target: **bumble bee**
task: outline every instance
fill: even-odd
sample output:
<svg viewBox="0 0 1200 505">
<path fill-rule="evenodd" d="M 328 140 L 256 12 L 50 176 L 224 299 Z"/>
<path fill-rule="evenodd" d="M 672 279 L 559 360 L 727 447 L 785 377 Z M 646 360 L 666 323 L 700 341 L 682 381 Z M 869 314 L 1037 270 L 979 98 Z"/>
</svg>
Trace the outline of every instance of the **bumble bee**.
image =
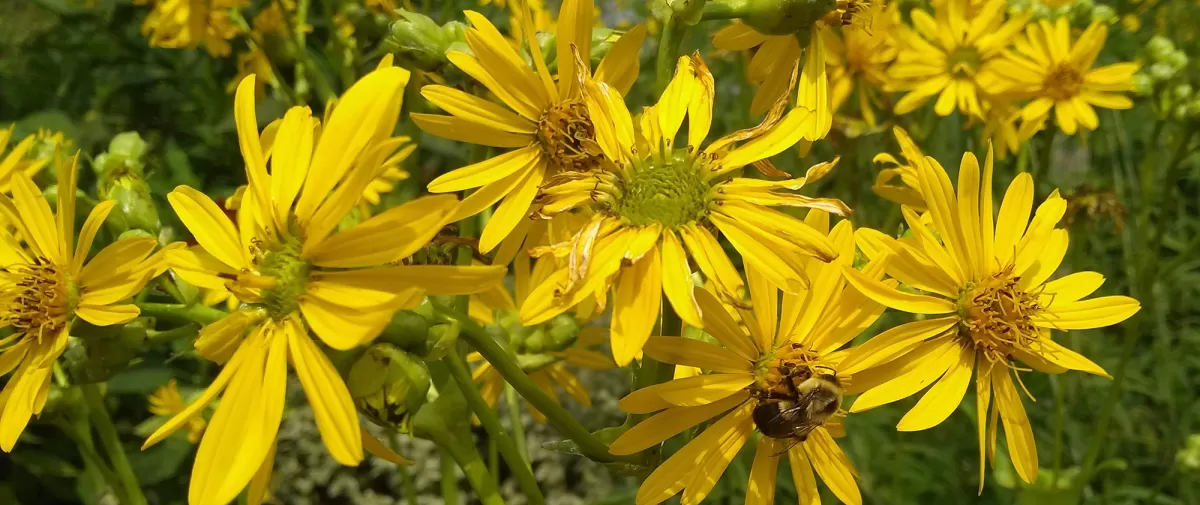
<svg viewBox="0 0 1200 505">
<path fill-rule="evenodd" d="M 753 411 L 752 416 L 756 426 L 763 435 L 773 438 L 794 440 L 793 444 L 805 441 L 810 432 L 820 426 L 841 407 L 843 396 L 841 383 L 834 373 L 814 373 L 806 368 L 802 372 L 785 374 L 785 383 L 788 390 L 788 394 L 768 394 Z"/>
</svg>

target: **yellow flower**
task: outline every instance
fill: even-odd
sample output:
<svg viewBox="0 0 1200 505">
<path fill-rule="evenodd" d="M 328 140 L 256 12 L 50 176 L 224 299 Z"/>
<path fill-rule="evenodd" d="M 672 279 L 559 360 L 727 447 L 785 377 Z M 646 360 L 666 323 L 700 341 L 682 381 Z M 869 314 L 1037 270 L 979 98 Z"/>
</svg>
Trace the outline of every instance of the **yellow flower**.
<svg viewBox="0 0 1200 505">
<path fill-rule="evenodd" d="M 14 175 L 19 173 L 24 175 L 28 178 L 34 177 L 50 160 L 49 158 L 43 159 L 26 159 L 27 155 L 31 155 L 36 143 L 41 139 L 41 134 L 35 135 L 28 135 L 9 150 L 8 149 L 16 124 L 11 124 L 7 129 L 0 129 L 0 194 L 11 194 L 11 182 Z M 0 222 L 4 221 L 4 216 L 0 214 Z"/>
<path fill-rule="evenodd" d="M 905 159 L 907 163 L 902 163 L 889 153 L 879 153 L 873 159 L 874 163 L 883 163 L 890 166 L 881 170 L 877 177 L 872 189 L 878 196 L 895 203 L 908 206 L 918 212 L 926 211 L 925 203 L 921 196 L 917 171 L 915 165 L 924 159 L 924 155 L 911 139 L 905 130 L 896 125 L 893 131 Z M 900 184 L 892 183 L 898 177 Z"/>
<path fill-rule="evenodd" d="M 792 81 L 792 69 L 798 65 L 802 54 L 801 45 L 796 35 L 770 35 L 759 33 L 749 26 L 741 23 L 733 23 L 720 30 L 714 35 L 713 44 L 720 49 L 728 51 L 741 51 L 758 47 L 748 65 L 748 79 L 758 87 L 751 105 L 751 114 L 762 114 L 772 107 L 781 97 L 786 97 L 794 85 Z M 810 32 L 807 48 L 803 52 L 805 56 L 797 99 L 797 106 L 811 111 L 810 120 L 800 126 L 803 140 L 810 142 L 825 138 L 832 125 L 833 110 L 826 63 L 829 52 L 825 45 L 830 36 L 821 34 L 830 28 L 823 23 L 817 23 Z"/>
<path fill-rule="evenodd" d="M 180 393 L 175 379 L 171 379 L 168 383 L 158 388 L 148 397 L 150 412 L 156 416 L 167 417 L 172 417 L 184 411 L 186 406 Z M 187 440 L 194 444 L 199 441 L 207 425 L 207 421 L 198 412 L 188 420 L 188 429 Z"/>
<path fill-rule="evenodd" d="M 347 91 L 323 126 L 304 106 L 289 109 L 275 131 L 270 150 L 262 149 L 253 95 L 254 77 L 247 78 L 236 91 L 234 114 L 249 184 L 241 199 L 236 226 L 208 196 L 185 185 L 176 188 L 167 199 L 201 247 L 176 251 L 168 257 L 173 271 L 190 283 L 202 288 L 228 287 L 242 303 L 239 310 L 203 328 L 195 344 L 200 355 L 224 364 L 217 378 L 198 399 L 148 438 L 144 448 L 159 442 L 225 391 L 198 449 L 189 490 L 189 503 L 194 505 L 223 504 L 231 502 L 262 468 L 268 468 L 283 410 L 289 361 L 306 393 L 324 442 L 336 462 L 354 466 L 363 459 L 363 450 L 384 447 L 361 430 L 350 394 L 338 373 L 312 336 L 335 350 L 348 350 L 374 339 L 408 299 L 406 293 L 420 288 L 435 294 L 464 294 L 486 288 L 503 278 L 502 268 L 442 266 L 383 266 L 412 254 L 436 234 L 457 205 L 454 196 L 420 198 L 339 231 L 339 223 L 357 202 L 383 160 L 398 147 L 390 137 L 398 117 L 408 72 L 398 68 L 382 68 L 368 74 Z"/>
<path fill-rule="evenodd" d="M 826 208 L 840 214 L 849 213 L 841 201 L 801 196 L 791 192 L 827 173 L 836 162 L 816 165 L 802 178 L 772 181 L 731 176 L 735 170 L 751 165 L 773 175 L 779 172 L 767 159 L 800 141 L 800 129 L 794 126 L 813 117 L 807 109 L 795 108 L 784 118 L 788 97 L 781 97 L 759 126 L 731 134 L 701 147 L 708 134 L 714 108 L 714 87 L 711 73 L 698 55 L 679 59 L 676 73 L 657 104 L 644 110 L 637 129 L 619 93 L 608 85 L 587 78 L 583 62 L 577 62 L 584 85 L 584 99 L 596 131 L 596 139 L 609 163 L 605 170 L 562 174 L 547 181 L 539 197 L 542 215 L 553 216 L 580 207 L 595 212 L 590 221 L 569 241 L 539 250 L 569 261 L 532 291 L 520 311 L 523 324 L 532 325 L 548 320 L 594 294 L 602 295 L 615 284 L 611 347 L 617 364 L 626 365 L 639 353 L 659 315 L 663 292 L 683 321 L 692 326 L 700 326 L 699 310 L 693 297 L 689 255 L 707 278 L 715 280 L 721 297 L 742 301 L 746 292 L 741 278 L 709 229 L 723 233 L 749 264 L 762 268 L 776 284 L 792 291 L 804 289 L 804 267 L 812 256 L 828 262 L 837 256 L 828 239 L 801 221 L 770 206 Z M 673 143 L 686 117 L 688 121 L 688 144 L 677 148 Z"/>
<path fill-rule="evenodd" d="M 269 58 L 259 45 L 255 45 L 245 52 L 238 55 L 238 74 L 226 85 L 226 91 L 232 93 L 247 76 L 254 75 L 261 76 L 260 80 L 255 80 L 255 96 L 260 98 L 265 97 L 267 84 L 275 84 L 277 78 L 271 65 Z"/>
<path fill-rule="evenodd" d="M 935 113 L 945 117 L 957 108 L 963 114 L 983 118 L 983 103 L 1003 78 L 995 64 L 1013 38 L 1023 27 L 1029 15 L 1024 15 L 1005 21 L 1006 2 L 1002 0 L 989 0 L 978 9 L 968 9 L 968 0 L 946 0 L 942 7 L 936 8 L 936 19 L 918 8 L 912 11 L 912 28 L 900 27 L 899 36 L 904 45 L 889 72 L 894 79 L 904 82 L 909 92 L 896 103 L 895 113 L 905 114 L 919 108 L 935 95 L 939 95 L 935 105 Z"/>
<path fill-rule="evenodd" d="M 15 371 L 0 394 L 0 450 L 10 452 L 32 415 L 39 415 L 47 399 L 54 362 L 65 351 L 75 317 L 97 326 L 120 325 L 137 318 L 140 312 L 135 305 L 121 303 L 142 290 L 148 280 L 158 272 L 159 255 L 151 256 L 157 242 L 152 238 L 133 238 L 114 242 L 86 261 L 96 235 L 116 203 L 110 200 L 101 201 L 89 214 L 75 243 L 76 154 L 66 161 L 58 160 L 58 184 L 57 211 L 53 213 L 45 197 L 24 172 L 12 174 L 12 200 L 0 194 L 0 213 L 4 213 L 26 243 L 24 247 L 7 231 L 0 229 L 0 326 L 12 328 L 13 334 L 0 339 L 0 376 Z"/>
<path fill-rule="evenodd" d="M 516 149 L 496 157 L 446 173 L 432 181 L 427 188 L 434 194 L 480 188 L 463 200 L 451 221 L 456 221 L 478 213 L 503 199 L 482 231 L 480 249 L 487 253 L 507 238 L 519 244 L 526 238 L 515 232 L 529 229 L 519 224 L 526 219 L 539 186 L 548 177 L 566 171 L 584 171 L 596 169 L 602 155 L 594 137 L 593 127 L 580 93 L 571 54 L 572 44 L 583 54 L 590 54 L 593 8 L 591 0 L 566 0 L 561 8 L 557 31 L 557 59 L 560 71 L 556 83 L 539 51 L 533 51 L 533 70 L 484 16 L 472 11 L 464 12 L 473 27 L 466 30 L 466 42 L 474 55 L 450 50 L 448 59 L 498 97 L 504 107 L 448 86 L 430 85 L 422 89 L 423 96 L 452 115 L 411 114 L 412 119 L 425 131 L 445 138 L 487 146 Z M 638 54 L 645 29 L 639 25 L 625 34 L 609 51 L 597 69 L 597 78 L 624 92 L 631 87 L 639 71 Z M 523 31 L 530 47 L 538 47 L 528 15 L 522 15 Z M 497 265 L 512 260 L 510 256 L 496 258 Z M 517 247 L 505 248 L 515 253 Z"/>
<path fill-rule="evenodd" d="M 975 370 L 981 490 L 988 434 L 994 447 L 998 415 L 1006 433 L 1009 452 L 1019 476 L 1029 484 L 1037 480 L 1038 460 L 1033 434 L 1017 389 L 1019 362 L 1035 370 L 1050 373 L 1078 370 L 1107 377 L 1104 369 L 1053 340 L 1050 332 L 1096 328 L 1119 323 L 1141 309 L 1137 300 L 1120 295 L 1081 300 L 1101 286 L 1105 278 L 1096 272 L 1078 272 L 1047 283 L 1062 261 L 1068 245 L 1068 231 L 1055 228 L 1068 206 L 1056 191 L 1038 207 L 1030 222 L 1035 183 L 1028 173 L 1019 174 L 1006 191 L 997 217 L 992 212 L 992 154 L 985 160 L 982 172 L 973 153 L 964 154 L 959 170 L 957 193 L 944 169 L 931 157 L 915 163 L 923 199 L 928 203 L 932 230 L 910 207 L 901 208 L 914 237 L 898 241 L 871 229 L 858 230 L 857 243 L 869 257 L 891 256 L 889 275 L 919 292 L 899 291 L 851 269 L 843 269 L 849 283 L 867 296 L 897 310 L 929 316 L 885 331 L 854 350 L 842 365 L 850 373 L 873 368 L 891 379 L 859 396 L 849 411 L 859 412 L 913 395 L 929 384 L 933 386 L 899 422 L 900 431 L 922 430 L 938 425 L 955 410 L 965 394 Z"/>
<path fill-rule="evenodd" d="M 216 57 L 229 56 L 231 49 L 229 41 L 241 32 L 230 19 L 229 10 L 248 7 L 248 0 L 135 0 L 136 4 L 153 4 L 153 9 L 147 17 L 142 27 L 142 33 L 150 36 L 150 47 L 181 48 L 195 48 L 203 44 L 209 54 Z"/>
<path fill-rule="evenodd" d="M 381 200 L 381 196 L 394 190 L 397 182 L 409 179 L 409 173 L 401 167 L 402 163 L 409 158 L 418 145 L 413 143 L 410 137 L 393 137 L 401 144 L 396 151 L 383 161 L 375 177 L 364 190 L 360 203 L 362 210 L 368 210 L 367 205 L 378 205 Z M 370 215 L 366 211 L 363 215 Z"/>
<path fill-rule="evenodd" d="M 1133 76 L 1140 66 L 1134 62 L 1124 62 L 1093 69 L 1093 64 L 1106 40 L 1107 26 L 1101 21 L 1093 22 L 1072 45 L 1070 38 L 1070 28 L 1066 18 L 1058 18 L 1055 22 L 1041 21 L 1028 27 L 1024 36 L 1016 40 L 1014 47 L 997 66 L 997 70 L 1010 79 L 1012 91 L 1027 94 L 1035 98 L 1020 111 L 1024 121 L 1036 121 L 1048 115 L 1053 107 L 1056 125 L 1065 133 L 1073 136 L 1079 125 L 1091 131 L 1097 129 L 1099 121 L 1093 106 L 1111 109 L 1129 109 L 1133 102 L 1122 93 L 1133 91 Z"/>
<path fill-rule="evenodd" d="M 849 221 L 841 221 L 829 235 L 840 256 L 833 264 L 813 264 L 811 290 L 796 294 L 784 292 L 779 303 L 779 293 L 759 268 L 746 267 L 753 307 L 738 310 L 745 324 L 741 327 L 713 295 L 699 287 L 694 294 L 702 307 L 703 329 L 721 345 L 680 337 L 652 337 L 644 349 L 647 355 L 664 362 L 700 368 L 711 372 L 639 389 L 618 402 L 622 409 L 633 414 L 654 414 L 618 437 L 609 448 L 616 455 L 640 452 L 707 420 L 721 416 L 655 470 L 642 484 L 636 498 L 637 505 L 657 504 L 682 491 L 682 504 L 698 504 L 707 496 L 727 466 L 756 431 L 760 431 L 745 500 L 747 504 L 774 504 L 778 460 L 786 453 L 801 504 L 820 501 L 813 470 L 840 501 L 853 505 L 862 503 L 853 467 L 833 438 L 843 436 L 841 396 L 873 383 L 870 371 L 859 378 L 844 371 L 842 361 L 847 351 L 837 351 L 878 319 L 885 309 L 845 284 L 841 269 L 850 267 L 854 253 L 854 234 Z M 806 403 L 806 412 L 818 411 L 803 424 L 784 425 L 785 431 L 776 431 L 769 415 L 757 414 L 756 410 L 768 411 L 781 400 Z M 822 377 L 832 398 L 802 400 L 799 392 L 814 375 Z M 806 220 L 821 232 L 828 231 L 828 214 L 813 209 Z M 886 259 L 870 263 L 862 274 L 875 280 L 883 276 Z"/>
<path fill-rule="evenodd" d="M 981 138 L 982 142 L 991 144 L 995 146 L 995 154 L 998 159 L 1003 160 L 1011 153 L 1017 153 L 1022 145 L 1044 128 L 1045 116 L 1028 120 L 1021 120 L 1019 127 L 1017 121 L 1022 118 L 1021 111 L 1009 102 L 996 98 L 985 110 L 984 127 Z"/>
<path fill-rule="evenodd" d="M 898 3 L 894 2 L 885 6 L 881 3 L 872 3 L 861 16 L 868 21 L 842 26 L 840 38 L 834 30 L 823 30 L 826 63 L 830 81 L 831 109 L 836 112 L 847 102 L 851 94 L 857 89 L 859 112 L 869 127 L 876 127 L 875 107 L 879 104 L 879 93 L 890 91 L 891 81 L 886 69 L 895 59 L 898 52 L 894 34 L 895 28 L 900 22 Z"/>
</svg>

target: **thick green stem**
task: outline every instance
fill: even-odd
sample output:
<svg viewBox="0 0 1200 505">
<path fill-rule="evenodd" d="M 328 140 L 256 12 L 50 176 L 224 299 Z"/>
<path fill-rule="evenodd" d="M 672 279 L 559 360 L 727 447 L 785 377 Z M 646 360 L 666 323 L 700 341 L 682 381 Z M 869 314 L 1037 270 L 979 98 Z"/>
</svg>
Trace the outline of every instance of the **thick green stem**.
<svg viewBox="0 0 1200 505">
<path fill-rule="evenodd" d="M 659 43 L 656 64 L 656 88 L 659 95 L 666 88 L 674 72 L 681 44 L 687 27 L 672 14 L 663 20 L 662 33 Z"/>
<path fill-rule="evenodd" d="M 746 13 L 749 2 L 749 0 L 712 0 L 705 3 L 702 13 L 702 21 L 724 20 L 740 18 Z"/>
<path fill-rule="evenodd" d="M 226 317 L 229 314 L 221 310 L 198 303 L 192 304 L 169 304 L 141 302 L 136 304 L 141 312 L 141 316 L 179 321 L 192 322 L 202 325 L 206 325 Z"/>
<path fill-rule="evenodd" d="M 507 382 L 566 436 L 577 444 L 581 453 L 594 460 L 602 462 L 626 462 L 637 463 L 639 459 L 632 456 L 615 456 L 609 453 L 606 445 L 594 436 L 555 401 L 545 395 L 512 358 L 507 351 L 494 341 L 488 333 L 465 314 L 454 309 L 435 304 L 435 309 L 441 316 L 459 322 L 462 332 L 459 337 L 465 340 L 488 361 Z"/>
<path fill-rule="evenodd" d="M 457 477 L 455 470 L 456 464 L 448 452 L 443 452 L 440 457 L 440 470 L 442 479 L 440 485 L 443 501 L 443 503 L 454 504 L 459 503 Z"/>
<path fill-rule="evenodd" d="M 528 463 L 519 452 L 515 443 L 501 424 L 496 412 L 478 392 L 465 362 L 452 348 L 442 360 L 461 389 L 466 400 L 491 438 L 495 442 L 500 454 L 508 464 L 522 491 L 533 505 L 545 504 L 545 500 L 539 488 Z"/>
<path fill-rule="evenodd" d="M 150 340 L 156 343 L 160 343 L 172 341 L 177 339 L 188 338 L 196 336 L 200 329 L 197 325 L 191 324 L 163 331 L 149 330 L 146 335 Z"/>
<path fill-rule="evenodd" d="M 461 438 L 453 436 L 449 431 L 442 430 L 435 432 L 431 432 L 430 437 L 444 453 L 449 455 L 462 470 L 468 481 L 484 505 L 505 505 L 499 493 L 492 476 L 488 471 L 486 464 L 476 449 L 467 442 L 470 438 Z M 445 495 L 446 488 L 443 482 L 444 497 L 450 503 L 457 503 L 457 496 L 453 502 Z"/>
<path fill-rule="evenodd" d="M 103 394 L 99 390 L 99 386 L 95 384 L 88 384 L 80 386 L 89 411 L 89 417 L 98 434 L 111 463 L 116 477 L 120 483 L 127 501 L 126 505 L 148 505 L 140 486 L 129 462 L 107 409 L 104 404 Z"/>
</svg>

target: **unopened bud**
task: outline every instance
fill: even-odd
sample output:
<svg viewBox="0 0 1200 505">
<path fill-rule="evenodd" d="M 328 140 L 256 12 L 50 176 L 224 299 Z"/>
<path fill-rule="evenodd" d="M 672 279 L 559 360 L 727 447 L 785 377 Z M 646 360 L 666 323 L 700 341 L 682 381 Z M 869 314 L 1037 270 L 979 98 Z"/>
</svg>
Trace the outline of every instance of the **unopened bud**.
<svg viewBox="0 0 1200 505">
<path fill-rule="evenodd" d="M 549 350 L 557 351 L 561 351 L 573 345 L 582 329 L 582 327 L 576 319 L 568 314 L 560 314 L 547 323 L 548 328 L 546 333 L 548 337 Z"/>
<path fill-rule="evenodd" d="M 398 19 L 391 24 L 388 34 L 384 41 L 384 47 L 398 58 L 411 63 L 422 70 L 435 71 L 443 67 L 446 62 L 445 54 L 455 42 L 460 42 L 464 40 L 465 27 L 461 22 L 453 21 L 441 26 L 425 15 L 408 11 L 404 9 L 397 9 Z"/>
<path fill-rule="evenodd" d="M 428 369 L 423 362 L 393 345 L 385 343 L 375 343 L 351 367 L 347 380 L 347 386 L 358 409 L 376 424 L 407 433 L 411 431 L 411 417 L 426 401 L 431 382 Z"/>
<path fill-rule="evenodd" d="M 1164 61 L 1178 71 L 1183 69 L 1188 65 L 1189 59 L 1186 53 L 1181 50 L 1177 50 L 1170 53 Z"/>
<path fill-rule="evenodd" d="M 456 324 L 450 324 L 443 323 L 434 326 L 430 328 L 426 339 L 426 344 L 425 351 L 422 355 L 424 359 L 433 360 L 441 359 L 456 343 L 459 332 L 459 329 Z"/>
<path fill-rule="evenodd" d="M 116 201 L 115 215 L 123 219 L 124 228 L 129 230 L 136 229 L 146 231 L 152 235 L 160 230 L 161 222 L 157 207 L 152 198 L 149 187 L 139 173 L 129 172 L 119 174 L 115 172 L 108 172 L 106 176 L 101 179 L 99 186 L 99 194 L 101 198 Z"/>
<path fill-rule="evenodd" d="M 145 320 L 138 319 L 123 325 L 102 327 L 93 325 L 79 320 L 72 331 L 72 335 L 79 338 L 72 339 L 63 355 L 64 368 L 72 384 L 86 384 L 104 382 L 128 368 L 131 360 L 137 356 L 146 338 L 147 332 Z"/>
<path fill-rule="evenodd" d="M 1133 83 L 1134 93 L 1140 96 L 1148 96 L 1153 93 L 1154 80 L 1151 76 L 1141 72 L 1137 72 L 1133 77 Z"/>
<path fill-rule="evenodd" d="M 1186 83 L 1182 83 L 1174 87 L 1172 90 L 1173 97 L 1177 100 L 1184 101 L 1188 99 L 1192 93 L 1193 89 L 1191 85 Z"/>
<path fill-rule="evenodd" d="M 1147 70 L 1150 77 L 1156 81 L 1162 82 L 1172 79 L 1177 73 L 1177 69 L 1168 63 L 1166 62 L 1158 62 L 1149 66 Z"/>
<path fill-rule="evenodd" d="M 1185 446 L 1176 453 L 1176 464 L 1178 469 L 1187 472 L 1195 472 L 1200 471 L 1200 434 L 1193 434 L 1188 436 Z"/>
<path fill-rule="evenodd" d="M 1091 12 L 1091 20 L 1102 22 L 1108 24 L 1112 24 L 1116 22 L 1118 18 L 1117 13 L 1114 8 L 1108 5 L 1097 5 Z"/>
<path fill-rule="evenodd" d="M 1163 61 L 1171 53 L 1175 51 L 1175 44 L 1169 39 L 1160 35 L 1155 35 L 1146 43 L 1146 49 L 1149 56 L 1155 61 Z"/>
<path fill-rule="evenodd" d="M 1187 104 L 1187 117 L 1190 119 L 1200 119 L 1200 98 L 1195 98 Z"/>
<path fill-rule="evenodd" d="M 761 33 L 771 35 L 785 35 L 796 34 L 799 39 L 807 41 L 809 33 L 815 23 L 834 10 L 837 4 L 836 0 L 748 0 L 744 2 L 729 2 L 728 5 L 735 5 L 734 14 L 746 24 Z"/>
</svg>

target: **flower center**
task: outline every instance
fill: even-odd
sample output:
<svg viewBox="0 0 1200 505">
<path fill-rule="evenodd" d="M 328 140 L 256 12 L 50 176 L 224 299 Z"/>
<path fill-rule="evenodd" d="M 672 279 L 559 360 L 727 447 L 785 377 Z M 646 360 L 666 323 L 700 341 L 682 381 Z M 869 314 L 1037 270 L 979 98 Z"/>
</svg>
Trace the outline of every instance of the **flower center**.
<svg viewBox="0 0 1200 505">
<path fill-rule="evenodd" d="M 598 166 L 604 154 L 595 139 L 593 125 L 587 112 L 586 106 L 582 100 L 575 99 L 556 103 L 544 111 L 538 125 L 537 137 L 543 154 L 561 171 L 587 171 Z"/>
<path fill-rule="evenodd" d="M 972 46 L 965 46 L 957 48 L 947 56 L 947 70 L 953 77 L 973 77 L 976 73 L 981 63 L 981 58 L 977 49 Z"/>
<path fill-rule="evenodd" d="M 1045 91 L 1055 99 L 1062 100 L 1071 98 L 1079 94 L 1082 88 L 1083 82 L 1083 78 L 1078 70 L 1068 65 L 1063 64 L 1056 67 L 1047 77 L 1044 84 Z"/>
<path fill-rule="evenodd" d="M 709 194 L 710 184 L 703 176 L 702 168 L 697 166 L 698 160 L 685 150 L 681 149 L 668 154 L 662 159 L 653 158 L 637 162 L 629 168 L 629 175 L 618 181 L 612 210 L 621 216 L 629 225 L 642 226 L 658 223 L 665 227 L 674 229 L 705 218 L 710 200 Z"/>
<path fill-rule="evenodd" d="M 270 286 L 262 289 L 262 299 L 270 317 L 275 320 L 282 320 L 297 310 L 299 299 L 304 293 L 306 284 L 311 271 L 311 265 L 300 256 L 302 243 L 297 239 L 286 235 L 277 246 L 266 251 L 258 265 L 261 275 L 271 279 Z"/>
<path fill-rule="evenodd" d="M 0 299 L 10 300 L 0 318 L 1 322 L 27 334 L 35 335 L 39 340 L 43 337 L 52 338 L 65 326 L 79 298 L 79 289 L 67 275 L 65 270 L 42 258 L 36 258 L 33 264 L 13 265 L 0 271 L 14 279 L 13 283 L 0 292 Z"/>
<path fill-rule="evenodd" d="M 1011 275 L 1011 267 L 993 276 L 963 290 L 958 301 L 958 313 L 960 317 L 960 327 L 971 339 L 974 344 L 991 362 L 1004 361 L 1015 350 L 1031 350 L 1038 343 L 1039 333 L 1031 318 L 1041 309 L 1036 293 L 1030 293 L 1018 288 L 1019 277 Z"/>
</svg>

